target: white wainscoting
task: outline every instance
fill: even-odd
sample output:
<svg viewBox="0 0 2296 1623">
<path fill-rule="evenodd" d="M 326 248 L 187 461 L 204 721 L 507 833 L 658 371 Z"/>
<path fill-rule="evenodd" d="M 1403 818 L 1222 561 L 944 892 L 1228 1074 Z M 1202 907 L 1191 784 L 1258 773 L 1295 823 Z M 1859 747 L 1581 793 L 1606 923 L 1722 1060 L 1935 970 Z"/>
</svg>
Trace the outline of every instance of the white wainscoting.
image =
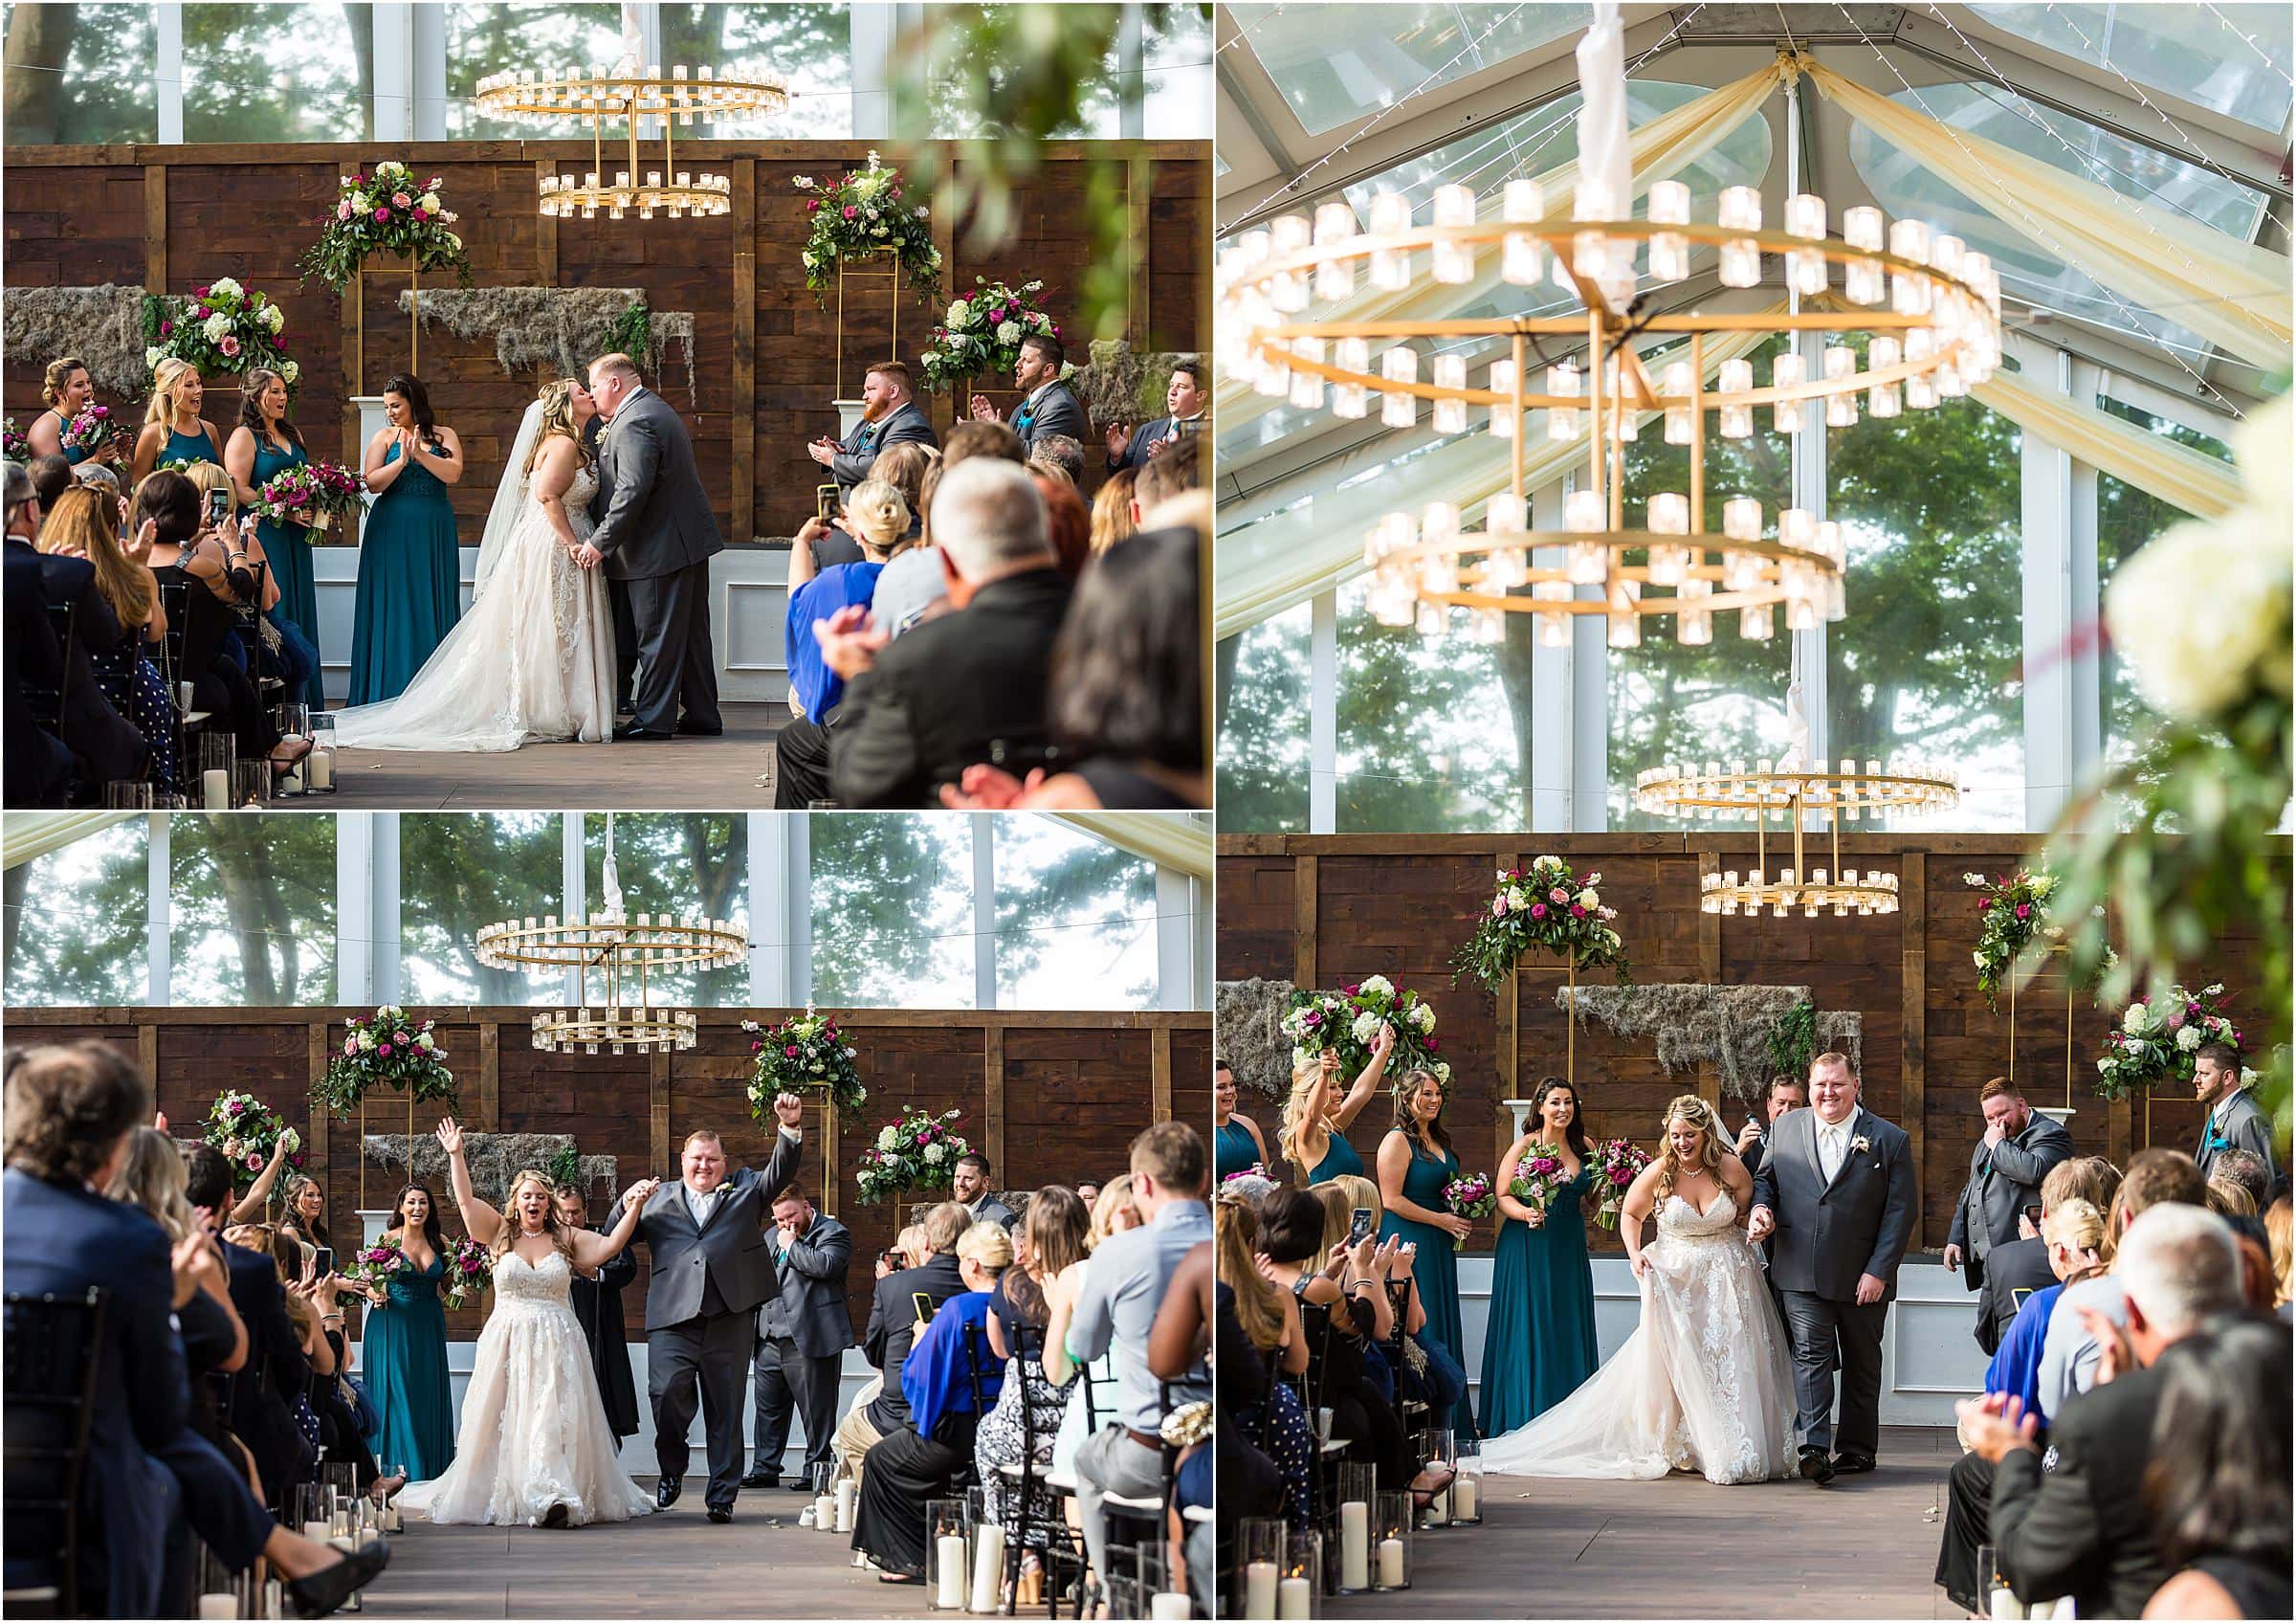
<svg viewBox="0 0 2296 1623">
<path fill-rule="evenodd" d="M 1909 1263 L 1899 1270 L 1897 1298 L 1890 1308 L 1885 1339 L 1881 1421 L 1887 1425 L 1953 1426 L 1954 1401 L 1979 1392 L 1988 1360 L 1974 1339 L 1976 1295 L 1964 1287 L 1964 1276 L 1933 1263 Z M 1601 1356 L 1606 1359 L 1629 1337 L 1639 1320 L 1639 1289 L 1623 1257 L 1598 1257 L 1592 1262 Z M 1467 1368 L 1471 1388 L 1479 1391 L 1492 1270 L 1491 1257 L 1481 1256 L 1462 1259 L 1460 1283 Z"/>
<path fill-rule="evenodd" d="M 718 553 L 711 562 L 712 641 L 718 657 L 720 697 L 726 702 L 772 702 L 786 697 L 787 674 L 784 636 L 787 601 L 788 550 L 744 545 Z M 333 704 L 347 700 L 355 615 L 359 551 L 353 546 L 322 546 L 314 549 L 320 647 L 327 697 Z M 465 545 L 458 556 L 465 611 L 471 602 L 478 548 Z"/>
</svg>

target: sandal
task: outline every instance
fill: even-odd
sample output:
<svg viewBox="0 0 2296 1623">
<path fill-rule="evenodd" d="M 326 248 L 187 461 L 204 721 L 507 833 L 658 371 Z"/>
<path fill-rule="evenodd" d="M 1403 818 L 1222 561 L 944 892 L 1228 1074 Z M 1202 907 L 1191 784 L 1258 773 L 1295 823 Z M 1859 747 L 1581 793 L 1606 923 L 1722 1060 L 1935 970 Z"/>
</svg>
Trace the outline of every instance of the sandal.
<svg viewBox="0 0 2296 1623">
<path fill-rule="evenodd" d="M 1416 1508 L 1422 1510 L 1428 1508 L 1436 1498 L 1448 1489 L 1456 1479 L 1456 1470 L 1448 1465 L 1430 1466 L 1426 1475 L 1432 1475 L 1437 1478 L 1428 1486 L 1419 1486 L 1416 1479 L 1409 1490 Z"/>
<path fill-rule="evenodd" d="M 311 751 L 313 745 L 309 738 L 298 737 L 283 740 L 267 758 L 275 775 L 283 775 L 291 770 Z M 295 746 L 282 756 L 278 751 L 291 745 Z"/>
</svg>

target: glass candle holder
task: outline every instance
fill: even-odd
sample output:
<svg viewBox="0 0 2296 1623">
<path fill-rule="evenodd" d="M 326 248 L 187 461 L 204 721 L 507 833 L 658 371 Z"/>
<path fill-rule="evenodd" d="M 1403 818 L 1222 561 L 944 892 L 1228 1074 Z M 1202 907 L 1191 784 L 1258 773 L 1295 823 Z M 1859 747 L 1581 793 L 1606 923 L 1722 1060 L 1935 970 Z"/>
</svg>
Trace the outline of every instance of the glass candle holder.
<svg viewBox="0 0 2296 1623">
<path fill-rule="evenodd" d="M 1376 1593 L 1405 1590 L 1411 1587 L 1412 1499 L 1408 1492 L 1381 1492 L 1377 1495 L 1372 1510 L 1372 1589 Z"/>
<path fill-rule="evenodd" d="M 1236 1543 L 1236 1563 L 1230 1605 L 1241 1609 L 1228 1614 L 1250 1620 L 1274 1620 L 1278 1615 L 1279 1586 L 1287 1570 L 1287 1523 L 1280 1518 L 1246 1518 L 1239 1523 Z"/>
<path fill-rule="evenodd" d="M 1331 1591 L 1337 1594 L 1366 1593 L 1372 1587 L 1373 1518 L 1376 1507 L 1376 1473 L 1372 1466 L 1348 1463 L 1337 1467 L 1336 1499 L 1337 1513 L 1336 1560 L 1337 1574 Z"/>
<path fill-rule="evenodd" d="M 1480 1439 L 1463 1435 L 1456 1440 L 1454 1467 L 1457 1473 L 1451 1491 L 1452 1523 L 1463 1526 L 1479 1525 L 1483 1520 L 1483 1477 Z M 1706 588 L 1705 595 L 1711 595 L 1711 582 L 1692 581 L 1685 585 Z M 1686 591 L 1678 591 L 1677 598 L 1690 595 Z"/>
<path fill-rule="evenodd" d="M 925 1501 L 926 1554 L 925 1591 L 929 1607 L 937 1611 L 959 1612 L 964 1610 L 970 1567 L 969 1559 L 970 1546 L 967 1501 L 962 1499 L 937 1499 Z"/>
</svg>

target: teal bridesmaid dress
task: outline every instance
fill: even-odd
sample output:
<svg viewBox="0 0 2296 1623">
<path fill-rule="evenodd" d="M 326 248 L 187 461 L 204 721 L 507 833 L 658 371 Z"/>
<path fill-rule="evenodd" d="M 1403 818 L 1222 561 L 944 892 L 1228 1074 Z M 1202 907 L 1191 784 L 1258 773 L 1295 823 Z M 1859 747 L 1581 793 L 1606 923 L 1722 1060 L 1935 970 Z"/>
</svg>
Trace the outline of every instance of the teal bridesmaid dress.
<svg viewBox="0 0 2296 1623">
<path fill-rule="evenodd" d="M 349 703 L 355 707 L 398 697 L 458 621 L 461 613 L 457 530 L 447 486 L 419 462 L 401 475 L 370 506 L 364 529 L 357 584 Z M 400 456 L 395 443 L 385 456 L 386 464 Z"/>
<path fill-rule="evenodd" d="M 303 526 L 265 520 L 258 523 L 258 537 L 281 593 L 275 611 L 294 624 L 316 650 L 319 646 L 318 606 L 310 534 Z M 258 439 L 251 482 L 256 490 L 288 468 L 304 465 L 308 459 L 299 445 L 281 451 L 266 439 Z M 300 701 L 316 709 L 325 707 L 321 676 L 315 670 Z"/>
<path fill-rule="evenodd" d="M 69 464 L 77 466 L 86 460 L 93 453 L 87 450 L 62 444 L 61 437 L 63 433 L 69 426 L 69 418 L 60 410 L 51 409 L 46 414 L 55 417 L 61 453 Z"/>
<path fill-rule="evenodd" d="M 177 461 L 189 463 L 206 462 L 221 464 L 215 446 L 204 430 L 190 434 L 184 434 L 170 426 L 168 436 L 160 453 L 155 467 Z"/>
<path fill-rule="evenodd" d="M 1523 1426 L 1562 1400 L 1597 1371 L 1599 1354 L 1586 1227 L 1580 1202 L 1592 1186 L 1592 1174 L 1584 1164 L 1576 1177 L 1557 1194 L 1537 1230 L 1514 1218 L 1504 1220 L 1497 1243 L 1482 1371 L 1483 1431 L 1494 1437 Z"/>
<path fill-rule="evenodd" d="M 445 1272 L 444 1256 L 434 1256 L 430 1268 L 402 1270 L 387 1282 L 389 1304 L 364 1313 L 362 1374 L 367 1395 L 381 1417 L 380 1429 L 367 1440 L 379 1463 L 406 1464 L 411 1480 L 430 1480 L 443 1474 L 454 1456 L 454 1431 L 444 1311 L 437 1287 Z"/>
<path fill-rule="evenodd" d="M 1309 1184 L 1324 1183 L 1344 1175 L 1368 1176 L 1365 1165 L 1359 1155 L 1340 1133 L 1334 1131 L 1329 1134 L 1326 1155 L 1310 1172 Z"/>
<path fill-rule="evenodd" d="M 1250 1134 L 1237 1119 L 1217 1126 L 1215 1141 L 1215 1182 L 1261 1164 L 1260 1152 Z"/>
<path fill-rule="evenodd" d="M 1382 1215 L 1380 1237 L 1399 1236 L 1419 1246 L 1412 1275 L 1427 1317 L 1422 1334 L 1445 1345 L 1461 1368 L 1465 1368 L 1463 1325 L 1458 1283 L 1456 1243 L 1446 1231 L 1389 1212 Z M 1446 1186 L 1460 1175 L 1460 1163 L 1448 1150 L 1438 1159 L 1415 1139 L 1408 1139 L 1411 1156 L 1402 1186 L 1403 1198 L 1430 1212 L 1446 1212 Z M 1448 1422 L 1458 1436 L 1473 1436 L 1473 1412 L 1464 1391 Z"/>
</svg>

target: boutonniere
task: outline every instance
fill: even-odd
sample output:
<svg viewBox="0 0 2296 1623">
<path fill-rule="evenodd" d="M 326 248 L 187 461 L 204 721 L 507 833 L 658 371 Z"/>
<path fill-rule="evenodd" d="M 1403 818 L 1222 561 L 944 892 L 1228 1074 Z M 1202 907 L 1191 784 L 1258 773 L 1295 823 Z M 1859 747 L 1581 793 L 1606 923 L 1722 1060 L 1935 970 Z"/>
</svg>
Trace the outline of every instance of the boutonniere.
<svg viewBox="0 0 2296 1623">
<path fill-rule="evenodd" d="M 1864 1135 L 1858 1135 L 1851 1141 L 1850 1149 L 1854 1154 L 1864 1154 L 1870 1153 L 1871 1145 L 1868 1138 Z"/>
</svg>

